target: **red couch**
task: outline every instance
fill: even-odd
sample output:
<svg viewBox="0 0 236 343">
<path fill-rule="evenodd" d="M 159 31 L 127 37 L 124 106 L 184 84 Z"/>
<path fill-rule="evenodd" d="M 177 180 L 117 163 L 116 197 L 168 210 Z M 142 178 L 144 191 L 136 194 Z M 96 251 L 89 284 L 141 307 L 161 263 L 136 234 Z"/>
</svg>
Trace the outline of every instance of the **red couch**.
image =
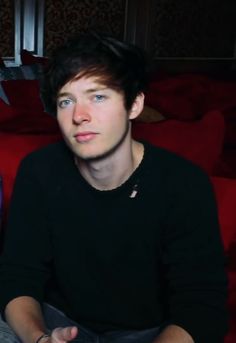
<svg viewBox="0 0 236 343">
<path fill-rule="evenodd" d="M 151 123 L 143 114 L 140 120 L 136 120 L 133 124 L 133 136 L 138 139 L 145 139 L 156 145 L 164 147 L 181 155 L 199 165 L 209 174 L 215 190 L 219 211 L 219 218 L 226 255 L 229 280 L 229 294 L 230 328 L 229 333 L 225 339 L 225 343 L 236 343 L 236 213 L 235 209 L 236 197 L 236 124 L 236 101 L 234 97 L 236 86 L 234 82 L 212 79 L 204 75 L 185 74 L 187 75 L 163 76 L 152 81 L 151 86 L 146 95 L 146 104 L 158 110 L 164 115 L 165 119 L 160 121 L 160 115 L 152 117 Z M 9 101 L 10 106 L 0 99 L 0 175 L 3 179 L 3 195 L 4 217 L 6 217 L 14 180 L 19 163 L 26 154 L 51 142 L 55 142 L 61 138 L 55 119 L 43 112 L 43 107 L 39 95 L 38 80 L 11 80 L 2 82 L 2 86 Z"/>
</svg>

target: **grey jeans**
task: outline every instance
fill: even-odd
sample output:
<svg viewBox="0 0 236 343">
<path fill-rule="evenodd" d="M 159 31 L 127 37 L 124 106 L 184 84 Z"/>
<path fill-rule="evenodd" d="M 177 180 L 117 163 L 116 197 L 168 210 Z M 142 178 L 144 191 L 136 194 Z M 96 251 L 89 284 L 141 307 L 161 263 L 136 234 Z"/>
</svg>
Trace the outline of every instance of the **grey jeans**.
<svg viewBox="0 0 236 343">
<path fill-rule="evenodd" d="M 77 337 L 72 341 L 75 343 L 152 343 L 153 339 L 158 336 L 159 330 L 158 328 L 153 328 L 145 330 L 119 330 L 106 332 L 102 334 L 98 334 L 94 332 L 89 329 L 82 326 L 70 319 L 63 313 L 57 309 L 50 305 L 44 303 L 43 310 L 44 316 L 47 327 L 50 331 L 57 327 L 64 327 L 74 325 L 79 328 L 79 333 Z M 0 343 L 23 343 L 14 333 L 6 323 L 0 318 Z"/>
</svg>

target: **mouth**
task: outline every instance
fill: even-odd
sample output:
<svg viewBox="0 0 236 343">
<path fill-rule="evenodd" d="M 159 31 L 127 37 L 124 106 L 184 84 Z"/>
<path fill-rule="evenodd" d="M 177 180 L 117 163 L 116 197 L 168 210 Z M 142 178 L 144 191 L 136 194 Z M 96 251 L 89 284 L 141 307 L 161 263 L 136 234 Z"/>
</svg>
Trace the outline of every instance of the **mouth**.
<svg viewBox="0 0 236 343">
<path fill-rule="evenodd" d="M 88 142 L 92 140 L 96 137 L 97 133 L 93 132 L 80 132 L 82 133 L 78 133 L 74 135 L 75 140 L 79 143 L 81 143 Z"/>
</svg>

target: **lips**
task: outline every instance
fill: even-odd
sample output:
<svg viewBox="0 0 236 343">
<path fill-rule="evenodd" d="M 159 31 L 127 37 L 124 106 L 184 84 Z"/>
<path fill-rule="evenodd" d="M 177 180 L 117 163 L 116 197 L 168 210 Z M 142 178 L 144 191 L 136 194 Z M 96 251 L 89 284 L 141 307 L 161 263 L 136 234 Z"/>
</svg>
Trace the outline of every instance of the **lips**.
<svg viewBox="0 0 236 343">
<path fill-rule="evenodd" d="M 97 134 L 98 133 L 92 132 L 81 132 L 83 133 L 78 133 L 74 136 L 77 142 L 80 143 L 88 142 L 94 139 Z"/>
</svg>

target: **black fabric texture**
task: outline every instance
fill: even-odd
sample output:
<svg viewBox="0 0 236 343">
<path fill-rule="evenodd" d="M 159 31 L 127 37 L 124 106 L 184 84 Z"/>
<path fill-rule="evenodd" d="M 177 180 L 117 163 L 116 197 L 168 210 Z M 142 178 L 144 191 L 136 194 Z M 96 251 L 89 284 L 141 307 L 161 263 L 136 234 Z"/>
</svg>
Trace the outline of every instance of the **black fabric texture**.
<svg viewBox="0 0 236 343">
<path fill-rule="evenodd" d="M 145 151 L 143 160 L 128 180 L 116 189 L 108 191 L 97 191 L 83 179 L 74 163 L 73 155 L 61 141 L 31 154 L 24 159 L 19 169 L 15 184 L 9 215 L 4 253 L 1 259 L 0 280 L 0 310 L 4 311 L 6 304 L 15 297 L 29 295 L 41 302 L 45 300 L 58 307 L 74 320 L 98 332 L 102 332 L 117 329 L 142 329 L 154 327 L 168 323 L 179 325 L 191 334 L 195 343 L 210 342 L 220 342 L 227 329 L 227 316 L 225 307 L 227 283 L 224 267 L 224 255 L 220 235 L 215 198 L 208 176 L 199 168 L 190 162 L 161 148 L 155 148 L 145 142 Z M 134 189 L 138 192 L 134 198 L 130 197 Z"/>
</svg>

